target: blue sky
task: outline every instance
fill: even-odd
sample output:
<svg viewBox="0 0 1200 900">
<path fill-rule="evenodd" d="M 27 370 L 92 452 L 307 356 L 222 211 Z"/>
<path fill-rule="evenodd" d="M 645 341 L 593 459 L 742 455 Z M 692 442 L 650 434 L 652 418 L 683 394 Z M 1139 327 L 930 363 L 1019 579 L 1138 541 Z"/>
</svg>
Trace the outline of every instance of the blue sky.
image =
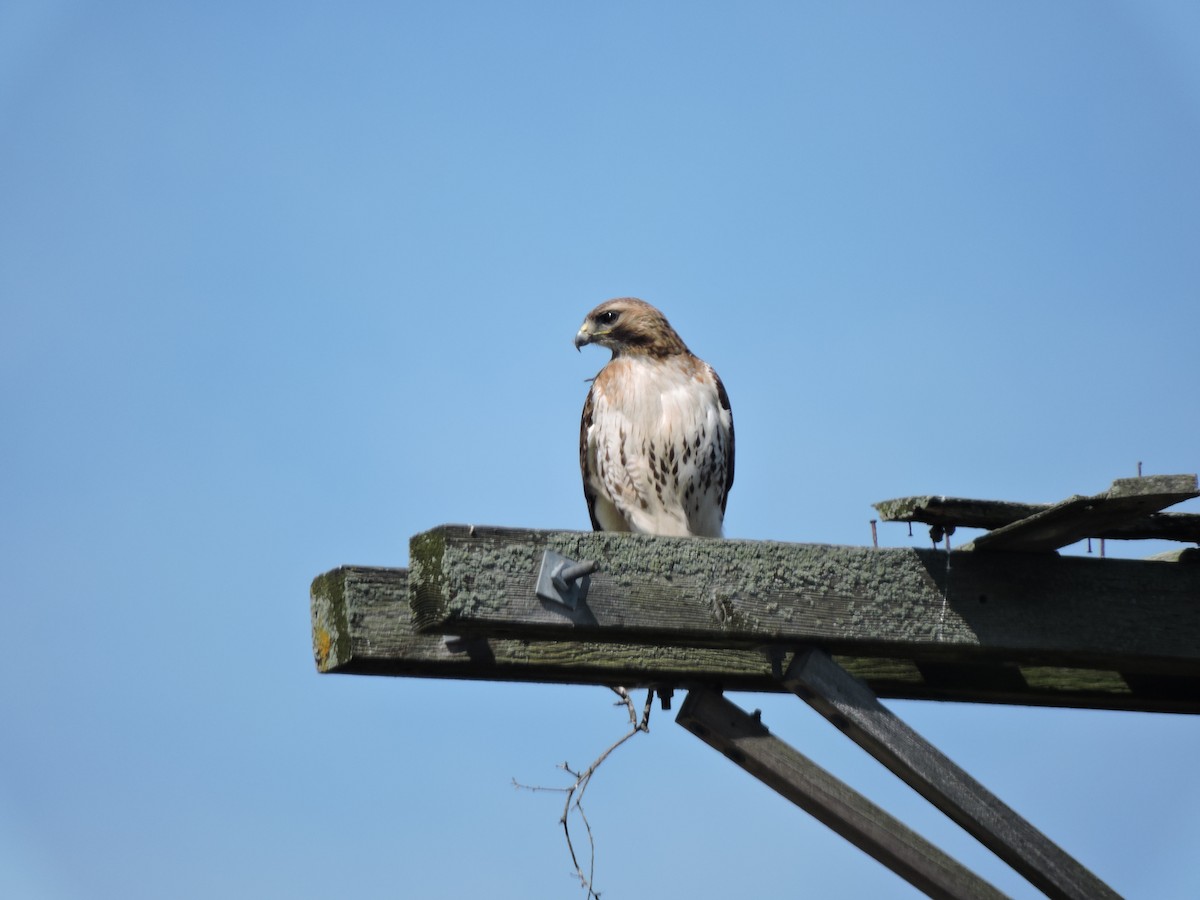
<svg viewBox="0 0 1200 900">
<path fill-rule="evenodd" d="M 578 529 L 589 526 L 576 471 L 577 414 L 603 352 L 574 353 L 571 340 L 584 314 L 603 298 L 636 294 L 661 307 L 691 347 L 719 370 L 733 400 L 740 456 L 725 529 L 730 537 L 865 545 L 875 500 L 926 493 L 1044 502 L 1105 489 L 1115 477 L 1200 470 L 1196 340 L 1200 309 L 1200 8 L 1188 2 L 631 4 L 95 4 L 16 1 L 0 8 L 0 460 L 0 540 L 7 647 L 0 659 L 0 879 L 23 898 L 314 897 L 337 893 L 421 898 L 578 896 L 557 824 L 559 797 L 514 791 L 510 781 L 559 784 L 556 763 L 587 764 L 624 726 L 604 689 L 317 676 L 311 659 L 307 590 L 312 577 L 341 563 L 405 566 L 409 536 L 444 522 Z M 1194 770 L 1200 722 L 1160 715 L 897 703 L 901 716 L 1126 896 L 1182 899 L 1199 895 L 1200 785 Z M 609 760 L 588 793 L 604 897 L 778 895 L 915 897 L 909 887 L 658 714 L 651 729 Z M 738 696 L 778 733 L 1018 898 L 1033 890 L 794 698 Z M 884 545 L 922 544 L 901 526 L 880 526 Z M 1164 548 L 1109 546 L 1134 557 Z"/>
</svg>

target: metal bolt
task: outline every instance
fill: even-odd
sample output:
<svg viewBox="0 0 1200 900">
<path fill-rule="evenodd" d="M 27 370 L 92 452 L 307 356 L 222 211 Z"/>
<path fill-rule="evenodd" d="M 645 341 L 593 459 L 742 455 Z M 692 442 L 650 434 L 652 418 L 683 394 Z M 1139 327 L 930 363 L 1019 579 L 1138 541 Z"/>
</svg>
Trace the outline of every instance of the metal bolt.
<svg viewBox="0 0 1200 900">
<path fill-rule="evenodd" d="M 585 599 L 590 580 L 588 576 L 599 569 L 599 564 L 595 561 L 576 562 L 550 549 L 546 549 L 543 554 L 537 577 L 535 592 L 537 597 L 546 602 L 560 604 L 573 611 Z"/>
<path fill-rule="evenodd" d="M 568 591 L 572 583 L 585 576 L 597 571 L 599 564 L 595 561 L 583 561 L 569 566 L 561 562 L 552 573 L 552 579 L 556 587 L 561 591 Z"/>
</svg>

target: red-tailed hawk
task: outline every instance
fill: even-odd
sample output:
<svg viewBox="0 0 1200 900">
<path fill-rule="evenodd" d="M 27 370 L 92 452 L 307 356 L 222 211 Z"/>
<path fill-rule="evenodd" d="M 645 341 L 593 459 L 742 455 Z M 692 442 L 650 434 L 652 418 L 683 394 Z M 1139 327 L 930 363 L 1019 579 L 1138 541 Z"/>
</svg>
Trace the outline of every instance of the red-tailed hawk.
<svg viewBox="0 0 1200 900">
<path fill-rule="evenodd" d="M 620 298 L 604 302 L 588 314 L 574 340 L 577 349 L 591 342 L 612 350 L 612 358 L 594 379 L 583 409 L 580 436 L 580 458 L 584 492 L 594 530 L 721 537 L 725 507 L 734 476 L 734 432 L 729 398 L 715 370 L 691 353 L 660 311 L 637 298 Z"/>
</svg>

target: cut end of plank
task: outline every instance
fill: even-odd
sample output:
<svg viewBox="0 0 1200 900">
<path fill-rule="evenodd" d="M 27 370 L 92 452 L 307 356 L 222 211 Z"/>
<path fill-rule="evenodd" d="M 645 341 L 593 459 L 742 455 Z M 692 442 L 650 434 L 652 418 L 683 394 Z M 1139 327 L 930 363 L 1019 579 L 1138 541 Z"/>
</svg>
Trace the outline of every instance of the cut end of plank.
<svg viewBox="0 0 1200 900">
<path fill-rule="evenodd" d="M 345 596 L 345 568 L 337 568 L 316 577 L 310 586 L 310 604 L 314 661 L 319 672 L 333 672 L 350 659 L 352 645 L 350 628 L 346 617 Z"/>
<path fill-rule="evenodd" d="M 446 547 L 444 532 L 448 525 L 412 536 L 410 540 L 411 606 L 414 631 L 423 632 L 441 619 L 445 600 L 443 588 L 446 580 L 442 569 Z"/>
<path fill-rule="evenodd" d="M 1159 475 L 1119 479 L 1115 480 L 1106 495 L 1110 498 L 1117 498 L 1162 495 L 1179 495 L 1178 503 L 1200 495 L 1197 474 L 1182 474 L 1180 475 Z"/>
</svg>

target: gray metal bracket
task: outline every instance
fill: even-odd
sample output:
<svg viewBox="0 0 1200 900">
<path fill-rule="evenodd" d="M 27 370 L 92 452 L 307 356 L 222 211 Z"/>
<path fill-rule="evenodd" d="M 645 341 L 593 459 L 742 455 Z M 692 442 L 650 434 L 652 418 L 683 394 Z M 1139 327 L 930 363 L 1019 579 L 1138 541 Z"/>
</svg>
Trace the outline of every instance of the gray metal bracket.
<svg viewBox="0 0 1200 900">
<path fill-rule="evenodd" d="M 585 600 L 590 581 L 590 574 L 598 570 L 598 563 L 594 561 L 577 562 L 554 551 L 546 549 L 543 555 L 536 585 L 536 596 L 545 601 L 561 604 L 572 610 Z"/>
</svg>

